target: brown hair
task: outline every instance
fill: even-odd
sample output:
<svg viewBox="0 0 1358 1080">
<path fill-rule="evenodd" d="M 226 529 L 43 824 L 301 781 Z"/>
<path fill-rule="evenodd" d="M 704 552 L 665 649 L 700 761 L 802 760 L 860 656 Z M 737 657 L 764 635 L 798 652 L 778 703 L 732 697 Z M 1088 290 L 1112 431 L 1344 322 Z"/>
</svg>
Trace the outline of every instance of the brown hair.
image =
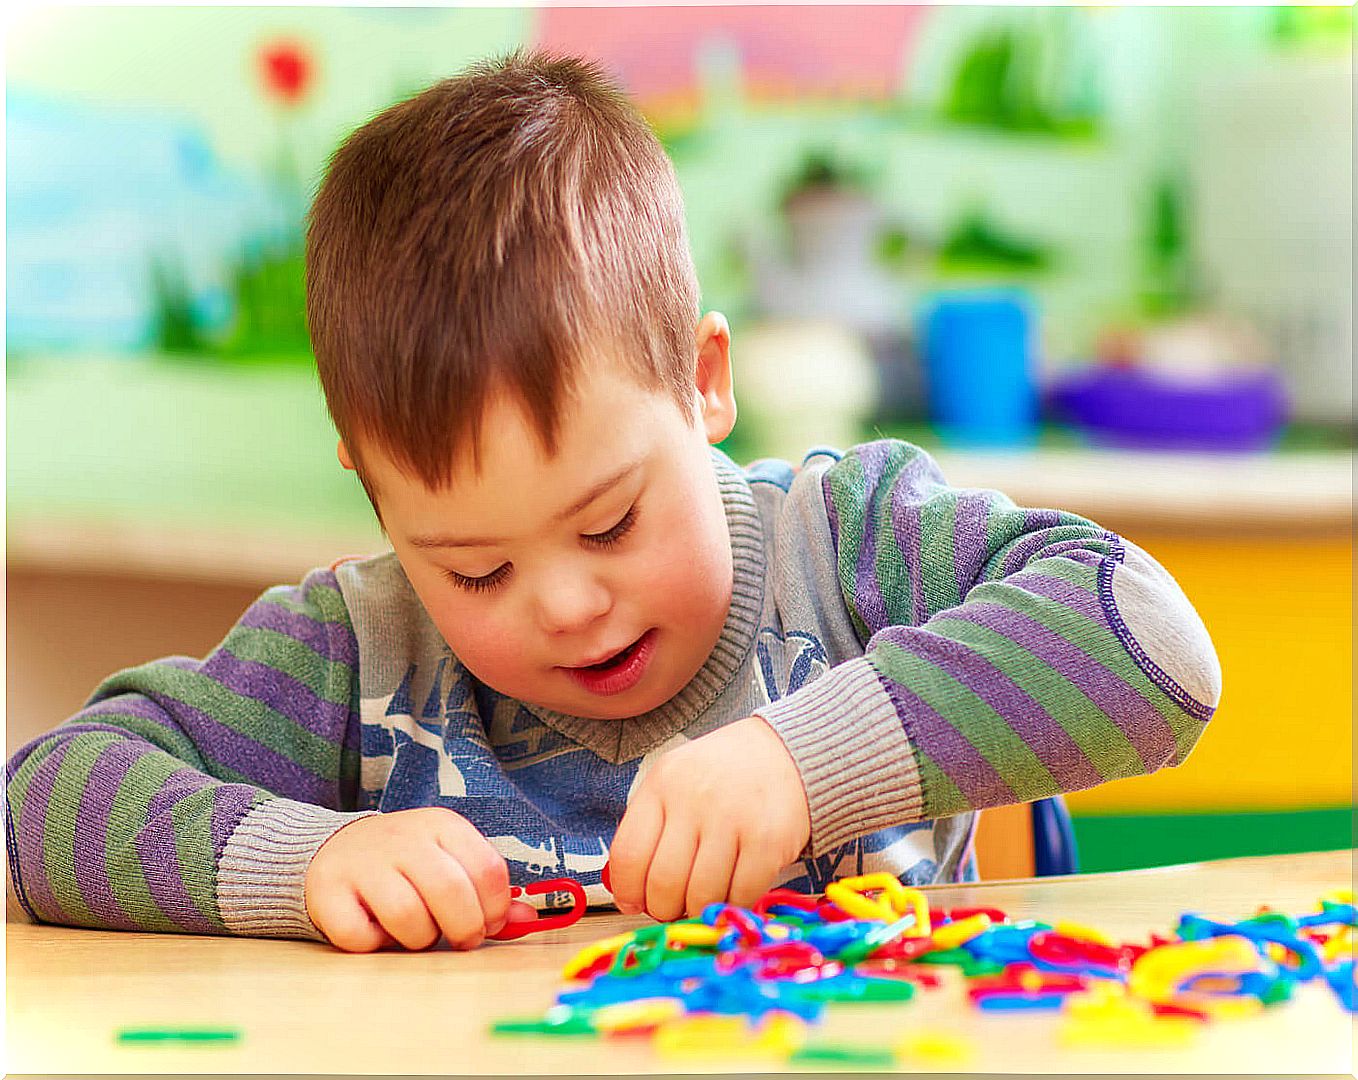
<svg viewBox="0 0 1358 1080">
<path fill-rule="evenodd" d="M 699 292 L 684 222 L 683 201 L 672 165 L 646 121 L 623 93 L 592 62 L 520 50 L 500 59 L 484 61 L 389 108 L 353 132 L 335 152 L 310 212 L 306 244 L 307 318 L 329 412 L 361 475 L 363 446 L 378 445 L 399 467 L 435 490 L 449 481 L 455 455 L 469 444 L 478 471 L 482 413 L 493 395 L 508 391 L 526 408 L 549 454 L 555 453 L 561 403 L 572 391 L 588 345 L 614 353 L 642 387 L 668 392 L 687 417 L 692 411 L 694 348 Z"/>
</svg>

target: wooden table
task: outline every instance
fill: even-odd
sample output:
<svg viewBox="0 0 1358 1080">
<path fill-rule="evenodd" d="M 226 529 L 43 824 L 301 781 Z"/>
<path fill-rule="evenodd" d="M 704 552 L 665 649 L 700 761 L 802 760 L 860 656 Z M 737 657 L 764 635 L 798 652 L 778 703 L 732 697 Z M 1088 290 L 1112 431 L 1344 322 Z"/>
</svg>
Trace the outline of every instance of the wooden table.
<svg viewBox="0 0 1358 1080">
<path fill-rule="evenodd" d="M 769 1071 L 769 1064 L 663 1061 L 644 1042 L 489 1037 L 492 1020 L 541 1014 L 553 1001 L 561 965 L 586 942 L 642 924 L 637 918 L 600 914 L 562 931 L 459 953 L 446 951 L 349 956 L 314 943 L 88 931 L 11 923 L 7 927 L 7 1071 L 18 1073 L 628 1073 L 667 1071 Z M 1191 1048 L 1178 1050 L 1071 1050 L 1056 1042 L 1057 1016 L 1038 1013 L 983 1014 L 969 1007 L 952 980 L 941 989 L 921 991 L 909 1004 L 832 1006 L 816 1038 L 886 1046 L 910 1030 L 946 1031 L 970 1037 L 977 1052 L 964 1069 L 983 1072 L 1081 1072 L 1352 1073 L 1353 1024 L 1325 986 L 1299 986 L 1292 1000 L 1251 1019 L 1207 1024 Z M 1100 927 L 1122 940 L 1142 941 L 1150 931 L 1168 929 L 1183 910 L 1229 920 L 1250 916 L 1261 902 L 1295 914 L 1313 910 L 1320 894 L 1353 884 L 1353 852 L 1346 851 L 1239 859 L 1130 872 L 929 888 L 933 905 L 997 905 L 1014 918 L 1068 919 Z M 240 1041 L 226 1044 L 125 1046 L 115 1040 L 122 1027 L 222 1025 L 240 1030 Z"/>
</svg>

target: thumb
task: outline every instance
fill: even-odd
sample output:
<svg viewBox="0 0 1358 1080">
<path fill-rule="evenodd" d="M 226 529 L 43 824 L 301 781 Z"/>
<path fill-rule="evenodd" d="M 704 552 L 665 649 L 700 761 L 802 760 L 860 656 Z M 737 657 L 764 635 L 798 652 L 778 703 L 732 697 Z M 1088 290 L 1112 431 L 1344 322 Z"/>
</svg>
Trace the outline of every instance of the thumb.
<svg viewBox="0 0 1358 1080">
<path fill-rule="evenodd" d="M 537 911 L 533 906 L 525 902 L 517 900 L 511 900 L 509 907 L 506 924 L 518 923 L 532 921 L 537 918 Z"/>
</svg>

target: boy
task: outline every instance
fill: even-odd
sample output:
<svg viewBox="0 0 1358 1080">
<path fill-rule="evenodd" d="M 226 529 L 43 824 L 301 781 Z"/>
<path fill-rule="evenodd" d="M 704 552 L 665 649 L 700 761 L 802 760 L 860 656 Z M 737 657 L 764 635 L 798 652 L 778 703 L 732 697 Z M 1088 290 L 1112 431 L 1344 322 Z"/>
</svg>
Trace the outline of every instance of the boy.
<svg viewBox="0 0 1358 1080">
<path fill-rule="evenodd" d="M 357 472 L 394 552 L 313 572 L 299 587 L 268 590 L 205 661 L 172 658 L 113 675 L 70 722 L 19 750 L 7 767 L 10 881 L 36 919 L 80 925 L 318 938 L 345 949 L 470 947 L 532 911 L 508 898 L 509 885 L 562 874 L 582 880 L 593 904 L 610 902 L 599 873 L 608 860 L 616 906 L 668 920 L 722 899 L 747 905 L 775 883 L 817 892 L 834 877 L 887 868 L 911 884 L 975 877 L 969 845 L 977 808 L 1040 798 L 1183 761 L 1218 703 L 1220 670 L 1204 627 L 1168 574 L 1136 547 L 1069 513 L 1021 510 L 996 492 L 949 489 L 920 449 L 894 440 L 741 470 L 713 448 L 735 424 L 727 323 L 715 312 L 702 317 L 675 173 L 644 120 L 593 65 L 518 53 L 437 85 L 366 123 L 338 150 L 312 208 L 307 241 L 308 319 L 342 465 Z"/>
</svg>

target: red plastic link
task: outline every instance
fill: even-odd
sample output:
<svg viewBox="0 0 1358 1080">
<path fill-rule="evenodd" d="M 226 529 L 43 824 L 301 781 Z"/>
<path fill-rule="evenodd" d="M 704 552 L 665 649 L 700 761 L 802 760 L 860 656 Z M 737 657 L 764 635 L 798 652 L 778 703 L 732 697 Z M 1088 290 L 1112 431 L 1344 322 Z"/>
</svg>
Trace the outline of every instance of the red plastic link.
<svg viewBox="0 0 1358 1080">
<path fill-rule="evenodd" d="M 573 907 L 564 913 L 537 918 L 531 921 L 508 923 L 497 933 L 489 936 L 492 941 L 512 940 L 531 934 L 570 926 L 582 917 L 588 907 L 584 889 L 578 881 L 563 877 L 534 882 L 521 889 L 516 886 L 510 889 L 511 899 L 523 895 L 545 895 L 559 890 L 571 893 Z"/>
</svg>

